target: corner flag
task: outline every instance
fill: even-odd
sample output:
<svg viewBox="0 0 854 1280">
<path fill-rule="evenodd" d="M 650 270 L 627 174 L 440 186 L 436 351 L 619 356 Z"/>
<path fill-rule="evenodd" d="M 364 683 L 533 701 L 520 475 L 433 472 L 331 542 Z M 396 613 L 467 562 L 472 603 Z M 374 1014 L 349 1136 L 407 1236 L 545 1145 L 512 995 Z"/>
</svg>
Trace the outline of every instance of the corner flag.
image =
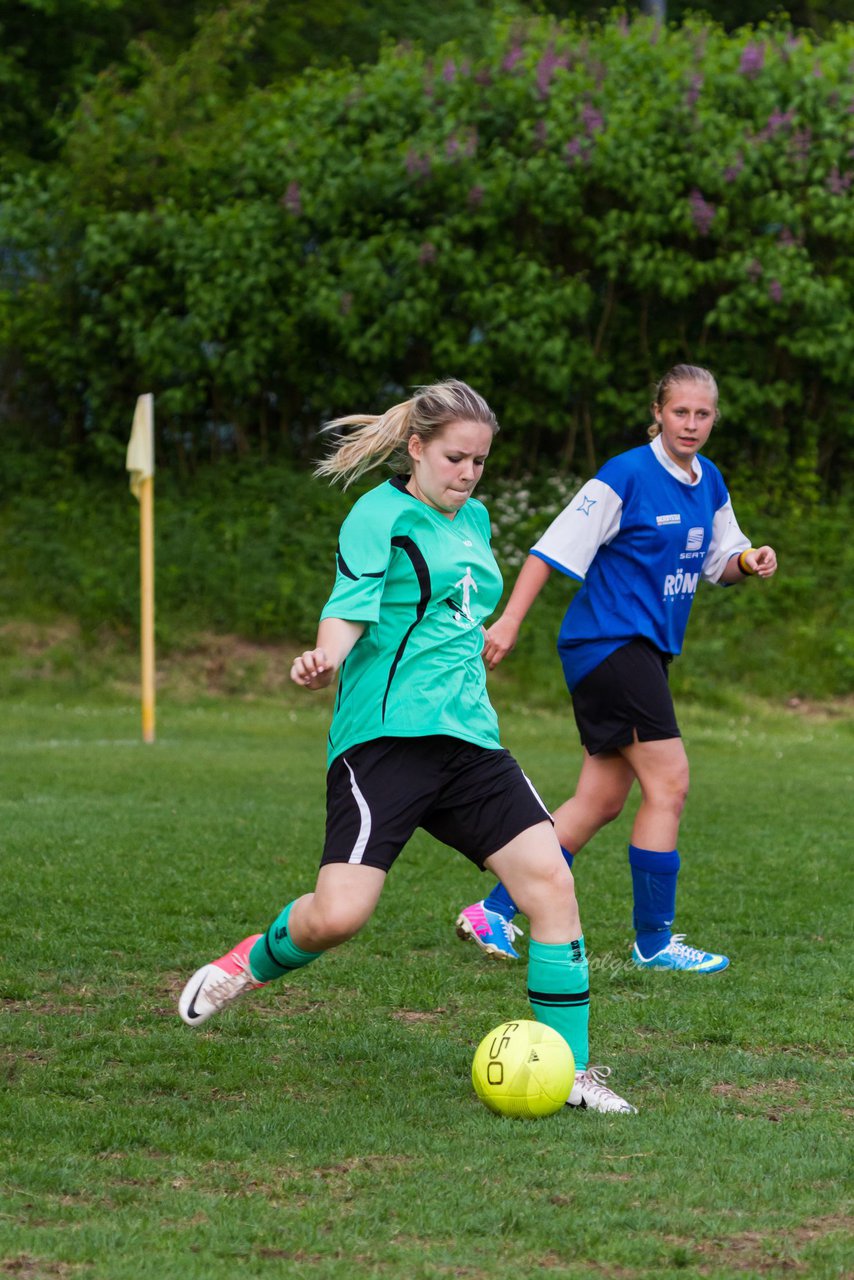
<svg viewBox="0 0 854 1280">
<path fill-rule="evenodd" d="M 127 450 L 126 467 L 130 474 L 130 489 L 139 501 L 142 481 L 154 476 L 153 403 L 153 395 L 149 393 L 138 396 L 134 415 L 131 435 Z"/>
<path fill-rule="evenodd" d="M 154 458 L 153 395 L 149 393 L 138 396 L 134 415 L 131 435 L 127 450 L 126 467 L 130 474 L 130 488 L 140 505 L 141 665 L 142 735 L 145 743 L 152 743 L 155 737 L 154 592 L 153 509 Z"/>
</svg>

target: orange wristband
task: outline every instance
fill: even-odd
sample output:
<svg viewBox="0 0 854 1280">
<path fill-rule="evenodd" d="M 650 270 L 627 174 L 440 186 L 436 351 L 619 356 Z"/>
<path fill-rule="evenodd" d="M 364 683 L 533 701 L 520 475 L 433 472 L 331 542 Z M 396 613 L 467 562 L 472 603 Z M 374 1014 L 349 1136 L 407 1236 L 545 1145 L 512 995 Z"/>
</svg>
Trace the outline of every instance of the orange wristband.
<svg viewBox="0 0 854 1280">
<path fill-rule="evenodd" d="M 745 576 L 753 576 L 758 572 L 754 569 L 747 567 L 744 562 L 744 556 L 754 550 L 754 548 L 748 548 L 738 555 L 737 565 L 740 572 Z"/>
</svg>

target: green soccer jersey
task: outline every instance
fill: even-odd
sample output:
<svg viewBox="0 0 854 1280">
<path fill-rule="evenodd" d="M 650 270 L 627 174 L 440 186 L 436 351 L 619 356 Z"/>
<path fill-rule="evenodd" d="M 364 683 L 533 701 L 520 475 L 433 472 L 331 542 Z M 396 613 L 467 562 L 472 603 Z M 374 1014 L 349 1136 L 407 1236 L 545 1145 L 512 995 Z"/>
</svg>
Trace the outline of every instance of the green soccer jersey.
<svg viewBox="0 0 854 1280">
<path fill-rule="evenodd" d="M 405 488 L 405 478 L 395 477 L 359 498 L 341 527 L 336 582 L 321 615 L 363 624 L 366 628 L 341 668 L 336 703 L 329 735 L 328 763 L 350 747 L 384 736 L 411 737 L 447 735 L 492 749 L 499 747 L 497 718 L 486 693 L 482 623 L 496 609 L 503 581 L 490 547 L 490 521 L 484 505 L 472 498 L 451 519 L 412 496 Z"/>
</svg>

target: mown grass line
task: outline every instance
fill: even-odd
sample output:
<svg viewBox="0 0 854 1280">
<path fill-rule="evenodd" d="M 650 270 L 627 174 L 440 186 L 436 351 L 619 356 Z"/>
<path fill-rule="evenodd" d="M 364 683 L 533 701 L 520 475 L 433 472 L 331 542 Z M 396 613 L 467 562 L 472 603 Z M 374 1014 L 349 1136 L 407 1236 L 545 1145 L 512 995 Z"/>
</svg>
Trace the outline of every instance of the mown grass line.
<svg viewBox="0 0 854 1280">
<path fill-rule="evenodd" d="M 48 698 L 5 701 L 0 812 L 3 833 L 2 972 L 0 1275 L 96 1277 L 100 1279 L 249 1276 L 513 1278 L 525 1272 L 574 1277 L 844 1275 L 852 1244 L 852 1208 L 844 1198 L 851 1116 L 850 1075 L 849 825 L 854 725 L 850 719 L 795 717 L 753 706 L 734 714 L 690 708 L 682 717 L 694 773 L 684 826 L 680 926 L 698 943 L 728 950 L 732 969 L 710 979 L 635 972 L 626 963 L 631 939 L 626 815 L 578 858 L 577 883 L 593 967 L 593 1058 L 614 1065 L 617 1084 L 641 1109 L 634 1119 L 568 1114 L 529 1124 L 497 1119 L 476 1102 L 467 1075 L 480 1036 L 505 1017 L 527 1015 L 524 965 L 493 965 L 453 938 L 454 913 L 485 884 L 466 861 L 420 834 L 397 865 L 375 918 L 355 941 L 287 984 L 257 994 L 203 1031 L 191 1032 L 174 1015 L 176 993 L 193 968 L 268 919 L 292 894 L 311 886 L 323 824 L 325 698 L 164 703 L 156 745 L 139 744 L 137 708 L 103 699 Z M 570 790 L 579 762 L 567 711 L 504 713 L 505 737 L 550 804 Z"/>
</svg>

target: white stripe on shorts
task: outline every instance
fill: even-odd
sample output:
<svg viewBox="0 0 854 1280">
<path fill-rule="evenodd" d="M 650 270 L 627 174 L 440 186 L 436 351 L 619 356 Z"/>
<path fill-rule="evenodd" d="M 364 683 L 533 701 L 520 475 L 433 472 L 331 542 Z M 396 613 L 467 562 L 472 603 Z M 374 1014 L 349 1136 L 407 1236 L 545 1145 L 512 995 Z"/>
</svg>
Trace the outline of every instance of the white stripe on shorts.
<svg viewBox="0 0 854 1280">
<path fill-rule="evenodd" d="M 352 793 L 361 816 L 361 826 L 355 844 L 347 861 L 351 864 L 360 864 L 370 836 L 372 823 L 370 809 L 356 782 L 355 776 L 351 767 L 345 757 L 341 757 L 350 775 Z"/>
<path fill-rule="evenodd" d="M 547 818 L 551 819 L 551 816 L 546 806 L 542 800 L 533 784 L 526 774 L 522 770 L 522 775 L 524 778 L 533 794 L 543 809 Z"/>
</svg>

